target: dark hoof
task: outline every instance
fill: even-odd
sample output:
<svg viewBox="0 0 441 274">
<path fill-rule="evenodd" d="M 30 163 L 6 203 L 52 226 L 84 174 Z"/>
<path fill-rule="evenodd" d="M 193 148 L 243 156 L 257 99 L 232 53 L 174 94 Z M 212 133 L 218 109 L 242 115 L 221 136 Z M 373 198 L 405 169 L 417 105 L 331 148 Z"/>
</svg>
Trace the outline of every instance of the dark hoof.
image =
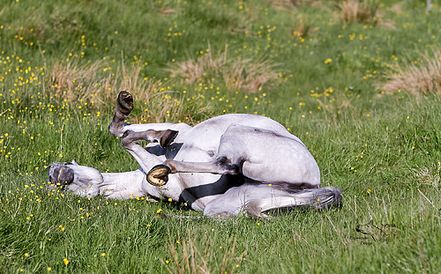
<svg viewBox="0 0 441 274">
<path fill-rule="evenodd" d="M 159 187 L 165 185 L 168 181 L 168 176 L 171 172 L 171 170 L 168 166 L 160 164 L 154 167 L 148 172 L 147 176 L 147 180 L 151 185 Z"/>
<path fill-rule="evenodd" d="M 63 164 L 58 163 L 51 165 L 49 169 L 49 181 L 53 184 L 60 185 L 62 186 L 71 184 L 74 180 L 74 171 L 70 168 L 64 164 Z"/>
<path fill-rule="evenodd" d="M 180 131 L 170 130 L 166 130 L 162 135 L 160 138 L 160 146 L 164 148 L 169 146 L 174 140 L 177 136 L 179 132 Z"/>
<path fill-rule="evenodd" d="M 133 97 L 129 92 L 125 91 L 121 91 L 118 95 L 117 101 L 117 105 L 119 109 L 121 112 L 122 113 L 128 116 L 133 109 Z"/>
</svg>

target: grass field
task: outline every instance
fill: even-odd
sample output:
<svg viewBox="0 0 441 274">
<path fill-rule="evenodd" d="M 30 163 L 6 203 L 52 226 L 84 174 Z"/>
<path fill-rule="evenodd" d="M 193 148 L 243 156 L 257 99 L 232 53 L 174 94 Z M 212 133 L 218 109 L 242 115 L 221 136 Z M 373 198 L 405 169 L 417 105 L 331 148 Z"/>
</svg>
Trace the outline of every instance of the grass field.
<svg viewBox="0 0 441 274">
<path fill-rule="evenodd" d="M 317 1 L 311 0 L 189 1 L 185 0 L 125 1 L 54 1 L 4 1 L 0 10 L 0 272 L 145 273 L 169 272 L 188 273 L 365 273 L 435 273 L 441 271 L 441 107 L 441 34 L 441 9 L 439 1 L 434 1 L 431 13 L 425 14 L 425 1 Z M 137 169 L 137 164 L 107 132 L 115 96 L 120 89 L 129 89 L 137 100 L 131 122 L 181 121 L 193 124 L 214 115 L 236 112 L 262 114 L 281 122 L 307 144 L 321 168 L 323 186 L 339 186 L 344 192 L 344 205 L 340 210 L 318 211 L 293 210 L 265 221 L 243 217 L 227 220 L 161 218 L 160 212 L 183 215 L 200 215 L 167 203 L 152 204 L 142 199 L 114 201 L 97 198 L 88 200 L 59 192 L 45 192 L 47 166 L 52 162 L 73 160 L 106 171 L 125 171 Z"/>
</svg>

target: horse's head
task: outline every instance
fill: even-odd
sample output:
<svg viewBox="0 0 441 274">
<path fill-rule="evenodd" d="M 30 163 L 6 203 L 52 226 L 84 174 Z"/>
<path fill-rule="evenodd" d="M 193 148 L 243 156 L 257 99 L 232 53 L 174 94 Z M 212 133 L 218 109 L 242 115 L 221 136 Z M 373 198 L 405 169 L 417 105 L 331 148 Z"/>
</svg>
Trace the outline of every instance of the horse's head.
<svg viewBox="0 0 441 274">
<path fill-rule="evenodd" d="M 49 190 L 59 188 L 65 191 L 73 192 L 74 194 L 85 197 L 96 197 L 99 193 L 99 183 L 102 182 L 102 175 L 97 169 L 80 166 L 74 161 L 68 163 L 60 163 L 56 162 L 51 164 L 48 171 L 49 182 L 51 183 L 48 187 Z M 87 173 L 87 180 L 81 180 L 81 178 L 86 176 L 76 176 L 76 169 L 78 174 L 78 172 Z"/>
</svg>

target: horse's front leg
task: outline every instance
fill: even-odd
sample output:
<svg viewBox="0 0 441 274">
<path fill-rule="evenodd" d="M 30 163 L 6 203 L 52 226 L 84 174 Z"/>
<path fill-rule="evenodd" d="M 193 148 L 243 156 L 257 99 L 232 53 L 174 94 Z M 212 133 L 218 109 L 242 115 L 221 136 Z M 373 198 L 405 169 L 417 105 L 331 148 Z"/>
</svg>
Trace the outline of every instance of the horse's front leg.
<svg viewBox="0 0 441 274">
<path fill-rule="evenodd" d="M 130 139 L 144 140 L 151 142 L 158 142 L 161 146 L 165 147 L 171 144 L 178 134 L 190 129 L 191 127 L 183 123 L 176 124 L 168 123 L 131 124 L 127 124 L 126 120 L 133 109 L 133 97 L 129 92 L 121 91 L 118 95 L 113 118 L 109 126 L 109 132 L 114 136 L 122 138 L 128 132 L 133 132 L 130 137 Z M 125 137 L 126 141 L 129 139 Z"/>
<path fill-rule="evenodd" d="M 126 120 L 133 109 L 133 98 L 130 93 L 125 91 L 121 91 L 118 95 L 117 99 L 113 118 L 108 128 L 111 134 L 117 137 L 122 137 L 125 131 L 124 127 L 126 124 L 125 120 Z"/>
<path fill-rule="evenodd" d="M 109 130 L 113 135 L 121 138 L 121 142 L 124 147 L 139 164 L 145 174 L 156 167 L 161 165 L 165 159 L 163 156 L 159 157 L 146 151 L 147 150 L 136 142 L 140 140 L 146 140 L 152 142 L 159 142 L 163 147 L 169 145 L 176 137 L 179 132 L 167 127 L 173 124 L 162 124 L 132 125 L 127 125 L 125 121 L 133 108 L 133 98 L 130 93 L 123 91 L 119 93 L 116 103 L 115 113 L 111 123 L 109 126 Z M 148 179 L 149 183 L 155 186 L 162 186 L 167 182 L 168 177 L 152 174 Z M 134 131 L 131 129 L 145 129 L 142 131 Z M 146 130 L 146 125 L 154 128 Z"/>
</svg>

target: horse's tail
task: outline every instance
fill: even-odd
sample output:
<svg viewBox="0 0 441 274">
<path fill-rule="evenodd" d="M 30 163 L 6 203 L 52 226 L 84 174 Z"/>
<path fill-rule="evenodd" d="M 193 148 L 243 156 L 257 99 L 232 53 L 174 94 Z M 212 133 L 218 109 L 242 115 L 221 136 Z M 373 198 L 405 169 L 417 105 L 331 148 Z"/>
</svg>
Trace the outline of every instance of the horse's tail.
<svg viewBox="0 0 441 274">
<path fill-rule="evenodd" d="M 304 189 L 294 193 L 288 193 L 285 195 L 262 199 L 248 205 L 248 206 L 253 207 L 259 211 L 264 212 L 273 209 L 283 208 L 302 207 L 309 207 L 317 209 L 328 209 L 334 207 L 341 207 L 342 203 L 342 193 L 340 189 L 331 187 L 323 187 L 325 188 L 308 189 Z"/>
</svg>

